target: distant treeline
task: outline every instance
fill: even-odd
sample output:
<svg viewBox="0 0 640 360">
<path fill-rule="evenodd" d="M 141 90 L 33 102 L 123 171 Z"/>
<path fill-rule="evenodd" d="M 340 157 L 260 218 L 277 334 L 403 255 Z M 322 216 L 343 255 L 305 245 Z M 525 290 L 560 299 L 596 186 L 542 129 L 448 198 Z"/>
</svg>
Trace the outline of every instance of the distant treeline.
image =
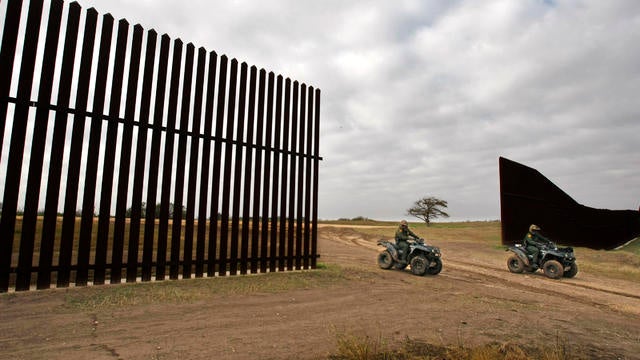
<svg viewBox="0 0 640 360">
<path fill-rule="evenodd" d="M 366 217 L 360 216 L 357 217 L 351 218 L 352 219 L 346 218 L 339 218 L 338 221 L 377 221 Z"/>
<path fill-rule="evenodd" d="M 141 202 L 141 216 L 143 219 L 147 217 L 145 215 L 147 210 L 146 202 Z M 174 215 L 175 207 L 173 203 L 169 204 L 168 218 L 171 219 Z M 357 217 L 352 220 L 346 219 L 341 219 L 339 220 L 354 221 L 374 221 L 364 217 Z M 131 218 L 132 212 L 132 208 L 128 208 L 125 213 L 125 218 Z M 160 203 L 157 203 L 155 209 L 155 217 L 158 217 L 161 205 Z M 23 209 L 18 209 L 16 213 L 19 217 L 24 215 Z M 78 218 L 82 216 L 82 209 L 78 209 L 75 214 Z M 44 216 L 44 210 L 40 209 L 37 214 L 39 216 Z M 182 210 L 183 218 L 187 210 L 185 206 L 182 206 Z M 221 220 L 223 214 L 219 213 L 217 215 L 217 220 Z M 99 213 L 94 210 L 94 216 L 98 217 Z M 0 216 L 2 213 L 2 203 L 0 203 Z M 58 212 L 57 215 L 59 216 L 63 216 L 63 213 Z M 301 217 L 302 221 L 306 220 L 306 217 Z M 259 219 L 262 220 L 262 216 L 259 216 Z M 276 219 L 280 219 L 279 215 Z"/>
<path fill-rule="evenodd" d="M 169 208 L 168 217 L 172 218 L 174 214 L 175 207 L 173 203 L 169 203 Z M 147 211 L 146 203 L 142 201 L 141 208 L 141 212 L 143 219 Z M 125 213 L 125 217 L 130 218 L 132 214 L 132 208 L 128 208 Z M 156 215 L 158 216 L 161 205 L 162 204 L 158 203 L 155 208 Z M 23 209 L 18 209 L 16 213 L 21 217 L 24 213 Z M 83 211 L 81 208 L 76 211 L 76 216 L 81 216 Z M 37 214 L 40 216 L 44 216 L 44 210 L 40 209 Z M 182 205 L 182 213 L 185 214 L 186 212 L 186 207 Z M 0 215 L 2 212 L 2 203 L 0 203 Z M 94 217 L 99 215 L 94 209 Z M 63 216 L 63 213 L 58 212 L 57 215 L 59 216 Z M 221 219 L 221 214 L 218 212 L 218 219 Z"/>
</svg>

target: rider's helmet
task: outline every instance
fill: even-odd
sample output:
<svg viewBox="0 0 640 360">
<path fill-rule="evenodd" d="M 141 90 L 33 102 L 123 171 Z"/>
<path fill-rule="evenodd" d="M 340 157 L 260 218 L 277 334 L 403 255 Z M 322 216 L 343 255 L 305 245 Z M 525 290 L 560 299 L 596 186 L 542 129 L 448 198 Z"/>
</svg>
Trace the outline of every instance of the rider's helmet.
<svg viewBox="0 0 640 360">
<path fill-rule="evenodd" d="M 541 228 L 534 224 L 532 224 L 529 228 L 529 232 L 540 231 L 541 229 Z"/>
<path fill-rule="evenodd" d="M 406 227 L 408 226 L 408 222 L 406 220 L 402 220 L 400 223 L 401 228 L 402 227 Z"/>
</svg>

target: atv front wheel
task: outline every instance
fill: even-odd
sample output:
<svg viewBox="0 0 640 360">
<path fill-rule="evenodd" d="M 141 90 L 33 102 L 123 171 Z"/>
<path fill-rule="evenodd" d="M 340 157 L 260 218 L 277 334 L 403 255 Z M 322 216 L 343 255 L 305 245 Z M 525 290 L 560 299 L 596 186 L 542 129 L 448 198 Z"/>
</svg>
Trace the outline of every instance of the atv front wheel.
<svg viewBox="0 0 640 360">
<path fill-rule="evenodd" d="M 385 251 L 380 252 L 378 256 L 378 265 L 383 269 L 388 269 L 392 267 L 393 263 L 393 258 L 391 254 L 388 250 L 383 250 Z"/>
<path fill-rule="evenodd" d="M 418 255 L 413 258 L 410 263 L 411 267 L 411 270 L 414 275 L 420 276 L 424 275 L 427 270 L 429 263 L 429 262 L 424 256 L 420 255 Z"/>
<path fill-rule="evenodd" d="M 442 269 L 442 262 L 440 258 L 436 258 L 432 261 L 436 264 L 432 266 L 431 265 L 428 269 L 427 267 L 426 273 L 430 275 L 436 275 L 440 273 Z"/>
<path fill-rule="evenodd" d="M 547 260 L 543 265 L 543 271 L 546 276 L 552 279 L 557 279 L 562 277 L 564 273 L 563 265 L 559 262 L 555 260 Z"/>
<path fill-rule="evenodd" d="M 578 267 L 576 263 L 572 263 L 570 269 L 564 272 L 563 275 L 563 276 L 567 278 L 571 278 L 575 277 L 578 272 Z"/>
<path fill-rule="evenodd" d="M 516 255 L 513 255 L 508 258 L 507 263 L 508 268 L 510 272 L 515 273 L 521 273 L 524 271 L 525 265 L 523 261 Z"/>
</svg>

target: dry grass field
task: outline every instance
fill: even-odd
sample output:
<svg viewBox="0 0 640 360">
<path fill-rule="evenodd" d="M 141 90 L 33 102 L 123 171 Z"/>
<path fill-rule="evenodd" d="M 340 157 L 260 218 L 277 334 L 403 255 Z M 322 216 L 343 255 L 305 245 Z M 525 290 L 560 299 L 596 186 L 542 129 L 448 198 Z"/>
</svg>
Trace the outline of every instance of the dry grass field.
<svg viewBox="0 0 640 360">
<path fill-rule="evenodd" d="M 417 277 L 408 271 L 382 270 L 376 265 L 377 239 L 392 238 L 396 224 L 375 222 L 324 222 L 319 227 L 320 266 L 314 270 L 136 284 L 112 285 L 0 294 L 0 359 L 413 359 L 640 359 L 640 244 L 633 243 L 623 249 L 609 252 L 575 248 L 581 272 L 573 279 L 550 280 L 541 274 L 511 274 L 506 269 L 507 254 L 500 243 L 500 224 L 495 222 L 439 223 L 427 228 L 422 224 L 412 224 L 412 229 L 428 242 L 441 248 L 444 266 L 440 275 Z"/>
</svg>

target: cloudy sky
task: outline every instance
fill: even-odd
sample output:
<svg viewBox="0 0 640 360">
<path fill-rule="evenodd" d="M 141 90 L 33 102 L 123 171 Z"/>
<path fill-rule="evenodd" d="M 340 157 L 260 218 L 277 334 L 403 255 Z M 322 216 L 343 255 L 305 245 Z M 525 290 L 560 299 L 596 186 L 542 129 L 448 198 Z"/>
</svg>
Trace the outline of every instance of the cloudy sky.
<svg viewBox="0 0 640 360">
<path fill-rule="evenodd" d="M 633 0 L 518 0 L 322 0 L 318 1 L 276 0 L 253 1 L 245 0 L 78 0 L 81 5 L 128 20 L 201 46 L 321 89 L 321 153 L 319 217 L 323 219 L 363 216 L 376 219 L 395 220 L 407 217 L 406 211 L 419 197 L 436 196 L 448 201 L 451 220 L 483 220 L 500 218 L 498 158 L 502 156 L 537 169 L 579 202 L 590 207 L 617 209 L 637 209 L 640 202 L 640 59 L 640 2 Z"/>
</svg>

